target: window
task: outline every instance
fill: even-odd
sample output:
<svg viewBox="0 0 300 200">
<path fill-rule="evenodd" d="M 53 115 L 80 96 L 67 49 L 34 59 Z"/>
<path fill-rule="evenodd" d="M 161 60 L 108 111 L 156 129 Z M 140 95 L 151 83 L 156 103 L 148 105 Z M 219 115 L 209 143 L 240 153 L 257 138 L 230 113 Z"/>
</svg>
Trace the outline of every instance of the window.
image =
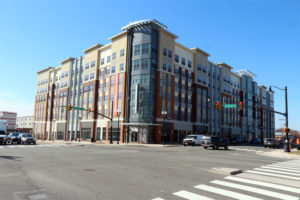
<svg viewBox="0 0 300 200">
<path fill-rule="evenodd" d="M 171 64 L 168 64 L 168 72 L 171 72 L 172 71 L 172 67 Z"/>
<path fill-rule="evenodd" d="M 110 68 L 108 66 L 106 69 L 106 74 L 109 74 L 110 72 Z"/>
<path fill-rule="evenodd" d="M 88 86 L 84 86 L 83 90 L 84 88 L 84 92 L 87 92 L 88 90 Z"/>
<path fill-rule="evenodd" d="M 69 76 L 68 75 L 68 71 L 66 72 L 65 73 L 65 77 Z M 46 80 L 46 82 L 47 82 L 47 81 Z"/>
<path fill-rule="evenodd" d="M 89 79 L 89 75 L 87 75 L 89 74 L 85 75 L 85 79 L 83 80 L 87 81 Z"/>
<path fill-rule="evenodd" d="M 85 65 L 85 69 L 88 69 L 89 67 L 89 63 L 86 63 Z"/>
<path fill-rule="evenodd" d="M 103 71 L 105 70 L 101 69 L 100 70 L 100 76 L 103 76 Z"/>
<path fill-rule="evenodd" d="M 202 70 L 205 74 L 207 71 L 207 70 L 205 66 L 203 66 Z"/>
<path fill-rule="evenodd" d="M 120 52 L 120 57 L 124 56 L 124 49 L 121 49 Z"/>
<path fill-rule="evenodd" d="M 90 75 L 90 80 L 93 80 L 94 79 L 94 75 L 96 74 L 92 73 Z"/>
<path fill-rule="evenodd" d="M 197 64 L 197 70 L 201 71 L 201 65 L 199 64 Z"/>
<path fill-rule="evenodd" d="M 151 44 L 143 44 L 142 47 L 142 54 L 148 54 L 149 53 L 150 45 Z"/>
<path fill-rule="evenodd" d="M 124 65 L 125 64 L 121 63 L 119 69 L 119 71 L 123 71 L 124 67 Z"/>
<path fill-rule="evenodd" d="M 201 83 L 201 79 L 200 76 L 197 76 L 197 82 L 200 83 Z"/>
<path fill-rule="evenodd" d="M 143 59 L 141 65 L 141 70 L 147 70 L 148 68 L 148 59 Z"/>
<path fill-rule="evenodd" d="M 93 89 L 93 85 L 89 85 L 89 91 L 92 91 Z"/>
<path fill-rule="evenodd" d="M 64 78 L 64 73 L 62 73 L 61 76 L 61 78 Z M 42 81 L 42 84 L 44 84 L 44 81 Z"/>
<path fill-rule="evenodd" d="M 116 57 L 116 52 L 113 52 L 112 55 L 112 59 L 115 59 Z"/>
<path fill-rule="evenodd" d="M 104 63 L 104 58 L 102 58 L 101 61 L 101 65 L 105 64 Z"/>
<path fill-rule="evenodd" d="M 111 72 L 114 73 L 115 73 L 115 66 L 112 66 L 112 68 Z"/>
<path fill-rule="evenodd" d="M 166 70 L 166 63 L 163 63 L 163 70 L 167 71 Z"/>
<path fill-rule="evenodd" d="M 181 61 L 182 65 L 185 65 L 185 58 L 182 58 L 182 63 Z"/>
<path fill-rule="evenodd" d="M 174 67 L 174 70 L 177 75 L 179 73 L 179 69 L 176 67 Z"/>
<path fill-rule="evenodd" d="M 134 63 L 134 71 L 135 71 L 139 70 L 140 66 L 140 60 L 135 60 Z"/>
<path fill-rule="evenodd" d="M 166 56 L 167 56 L 167 49 L 165 48 L 163 48 L 163 55 Z"/>
<path fill-rule="evenodd" d="M 134 56 L 140 55 L 140 45 L 136 45 L 135 47 L 134 45 Z"/>
<path fill-rule="evenodd" d="M 171 58 L 172 58 L 172 51 L 170 50 L 168 50 L 168 57 Z"/>
<path fill-rule="evenodd" d="M 91 63 L 91 67 L 95 67 L 95 61 L 94 59 Z"/>
<path fill-rule="evenodd" d="M 111 62 L 110 61 L 110 56 L 107 56 L 107 63 Z"/>
<path fill-rule="evenodd" d="M 188 67 L 191 68 L 192 64 L 192 63 L 189 59 L 188 63 Z"/>
<path fill-rule="evenodd" d="M 175 54 L 175 62 L 177 62 L 178 64 L 179 60 L 179 56 Z"/>
</svg>

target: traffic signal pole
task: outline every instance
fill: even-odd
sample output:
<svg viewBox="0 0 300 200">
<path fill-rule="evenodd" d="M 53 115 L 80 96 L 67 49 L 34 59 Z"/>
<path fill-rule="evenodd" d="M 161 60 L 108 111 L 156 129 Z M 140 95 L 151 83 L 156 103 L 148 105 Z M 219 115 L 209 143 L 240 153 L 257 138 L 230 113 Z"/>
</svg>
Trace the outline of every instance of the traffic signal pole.
<svg viewBox="0 0 300 200">
<path fill-rule="evenodd" d="M 285 86 L 285 98 L 286 114 L 285 112 L 286 120 L 286 127 L 290 127 L 288 125 L 288 103 L 287 94 L 288 96 L 287 91 L 287 86 Z M 288 130 L 290 129 L 287 129 L 286 134 L 286 145 L 284 151 L 286 152 L 290 152 L 289 143 L 288 134 Z"/>
</svg>

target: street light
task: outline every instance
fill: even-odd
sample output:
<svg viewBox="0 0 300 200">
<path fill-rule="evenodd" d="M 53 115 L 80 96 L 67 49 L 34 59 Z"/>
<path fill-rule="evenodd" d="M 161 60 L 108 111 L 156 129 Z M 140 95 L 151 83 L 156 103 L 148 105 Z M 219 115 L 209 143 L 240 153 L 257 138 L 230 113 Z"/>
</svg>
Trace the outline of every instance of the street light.
<svg viewBox="0 0 300 200">
<path fill-rule="evenodd" d="M 168 116 L 168 114 L 166 110 L 162 110 L 163 124 L 163 145 L 165 145 L 165 120 Z"/>
<path fill-rule="evenodd" d="M 121 114 L 121 112 L 118 108 L 117 114 L 118 118 L 118 131 L 117 140 L 117 144 L 119 144 L 119 142 L 118 135 L 120 138 L 120 133 L 119 122 L 119 118 Z"/>
<path fill-rule="evenodd" d="M 79 134 L 78 142 L 80 142 L 81 136 L 81 121 L 83 116 L 81 115 L 83 114 L 79 114 L 78 117 L 78 118 L 80 122 L 78 123 L 80 123 Z"/>
<path fill-rule="evenodd" d="M 287 87 L 286 85 L 284 89 L 283 89 L 276 86 L 270 86 L 269 89 L 272 93 L 273 92 L 272 89 L 272 87 L 274 87 L 280 90 L 284 90 L 285 92 L 285 108 L 286 110 L 284 116 L 285 114 L 286 120 L 286 126 L 288 129 L 288 104 L 287 91 Z M 287 128 L 286 134 L 286 138 L 284 151 L 286 152 L 290 152 L 289 144 L 288 133 L 289 132 Z"/>
</svg>

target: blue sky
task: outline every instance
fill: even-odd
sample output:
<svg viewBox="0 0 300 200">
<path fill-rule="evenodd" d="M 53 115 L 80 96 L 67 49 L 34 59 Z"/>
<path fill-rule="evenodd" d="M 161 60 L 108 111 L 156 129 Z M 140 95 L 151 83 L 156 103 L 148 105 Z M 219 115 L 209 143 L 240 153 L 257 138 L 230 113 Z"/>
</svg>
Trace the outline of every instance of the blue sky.
<svg viewBox="0 0 300 200">
<path fill-rule="evenodd" d="M 159 0 L 144 1 L 140 0 L 128 1 L 97 1 L 87 0 L 83 1 L 59 0 L 0 0 L 0 110 L 16 111 L 21 116 L 33 114 L 34 99 L 36 88 L 36 72 L 46 67 L 51 66 L 57 67 L 61 61 L 69 57 L 77 57 L 83 54 L 83 50 L 97 43 L 104 44 L 110 43 L 108 38 L 120 32 L 120 28 L 132 21 L 144 19 L 155 19 L 168 26 L 168 30 L 180 37 L 176 40 L 188 47 L 197 47 L 211 54 L 210 58 L 211 62 L 225 62 L 235 68 L 232 70 L 248 69 L 256 75 L 255 81 L 266 86 L 275 85 L 281 87 L 288 86 L 289 97 L 289 118 L 290 128 L 300 130 L 300 88 L 300 1 L 290 0 L 180 0 L 173 1 Z M 275 109 L 284 112 L 284 91 L 275 90 Z M 281 127 L 283 122 L 278 120 L 285 117 L 276 115 L 276 127 Z"/>
</svg>

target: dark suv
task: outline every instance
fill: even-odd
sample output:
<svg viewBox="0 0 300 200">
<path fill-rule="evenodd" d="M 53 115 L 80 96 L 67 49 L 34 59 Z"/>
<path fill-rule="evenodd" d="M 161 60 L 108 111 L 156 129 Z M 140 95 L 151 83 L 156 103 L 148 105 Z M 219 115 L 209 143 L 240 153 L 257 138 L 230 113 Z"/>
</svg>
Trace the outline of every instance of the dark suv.
<svg viewBox="0 0 300 200">
<path fill-rule="evenodd" d="M 11 133 L 10 133 L 7 138 L 7 142 L 5 143 L 9 144 L 18 143 L 18 139 L 19 133 L 15 132 Z"/>
<path fill-rule="evenodd" d="M 277 140 L 273 138 L 265 138 L 264 141 L 264 147 L 267 148 L 267 147 L 271 147 L 275 148 L 275 147 L 279 148 L 280 144 L 280 142 L 279 141 L 275 141 Z"/>
<path fill-rule="evenodd" d="M 25 133 L 20 133 L 18 137 L 18 143 L 25 144 L 34 144 L 34 145 L 36 144 L 36 140 L 35 139 L 31 134 Z"/>
<path fill-rule="evenodd" d="M 5 132 L 5 131 L 0 130 L 0 144 L 6 144 L 7 136 Z"/>
<path fill-rule="evenodd" d="M 202 144 L 204 149 L 208 149 L 206 148 L 211 147 L 214 149 L 218 149 L 221 145 L 221 147 L 224 147 L 224 149 L 228 150 L 228 146 L 229 144 L 228 139 L 222 136 L 213 136 L 215 137 L 206 138 L 202 140 Z"/>
</svg>

